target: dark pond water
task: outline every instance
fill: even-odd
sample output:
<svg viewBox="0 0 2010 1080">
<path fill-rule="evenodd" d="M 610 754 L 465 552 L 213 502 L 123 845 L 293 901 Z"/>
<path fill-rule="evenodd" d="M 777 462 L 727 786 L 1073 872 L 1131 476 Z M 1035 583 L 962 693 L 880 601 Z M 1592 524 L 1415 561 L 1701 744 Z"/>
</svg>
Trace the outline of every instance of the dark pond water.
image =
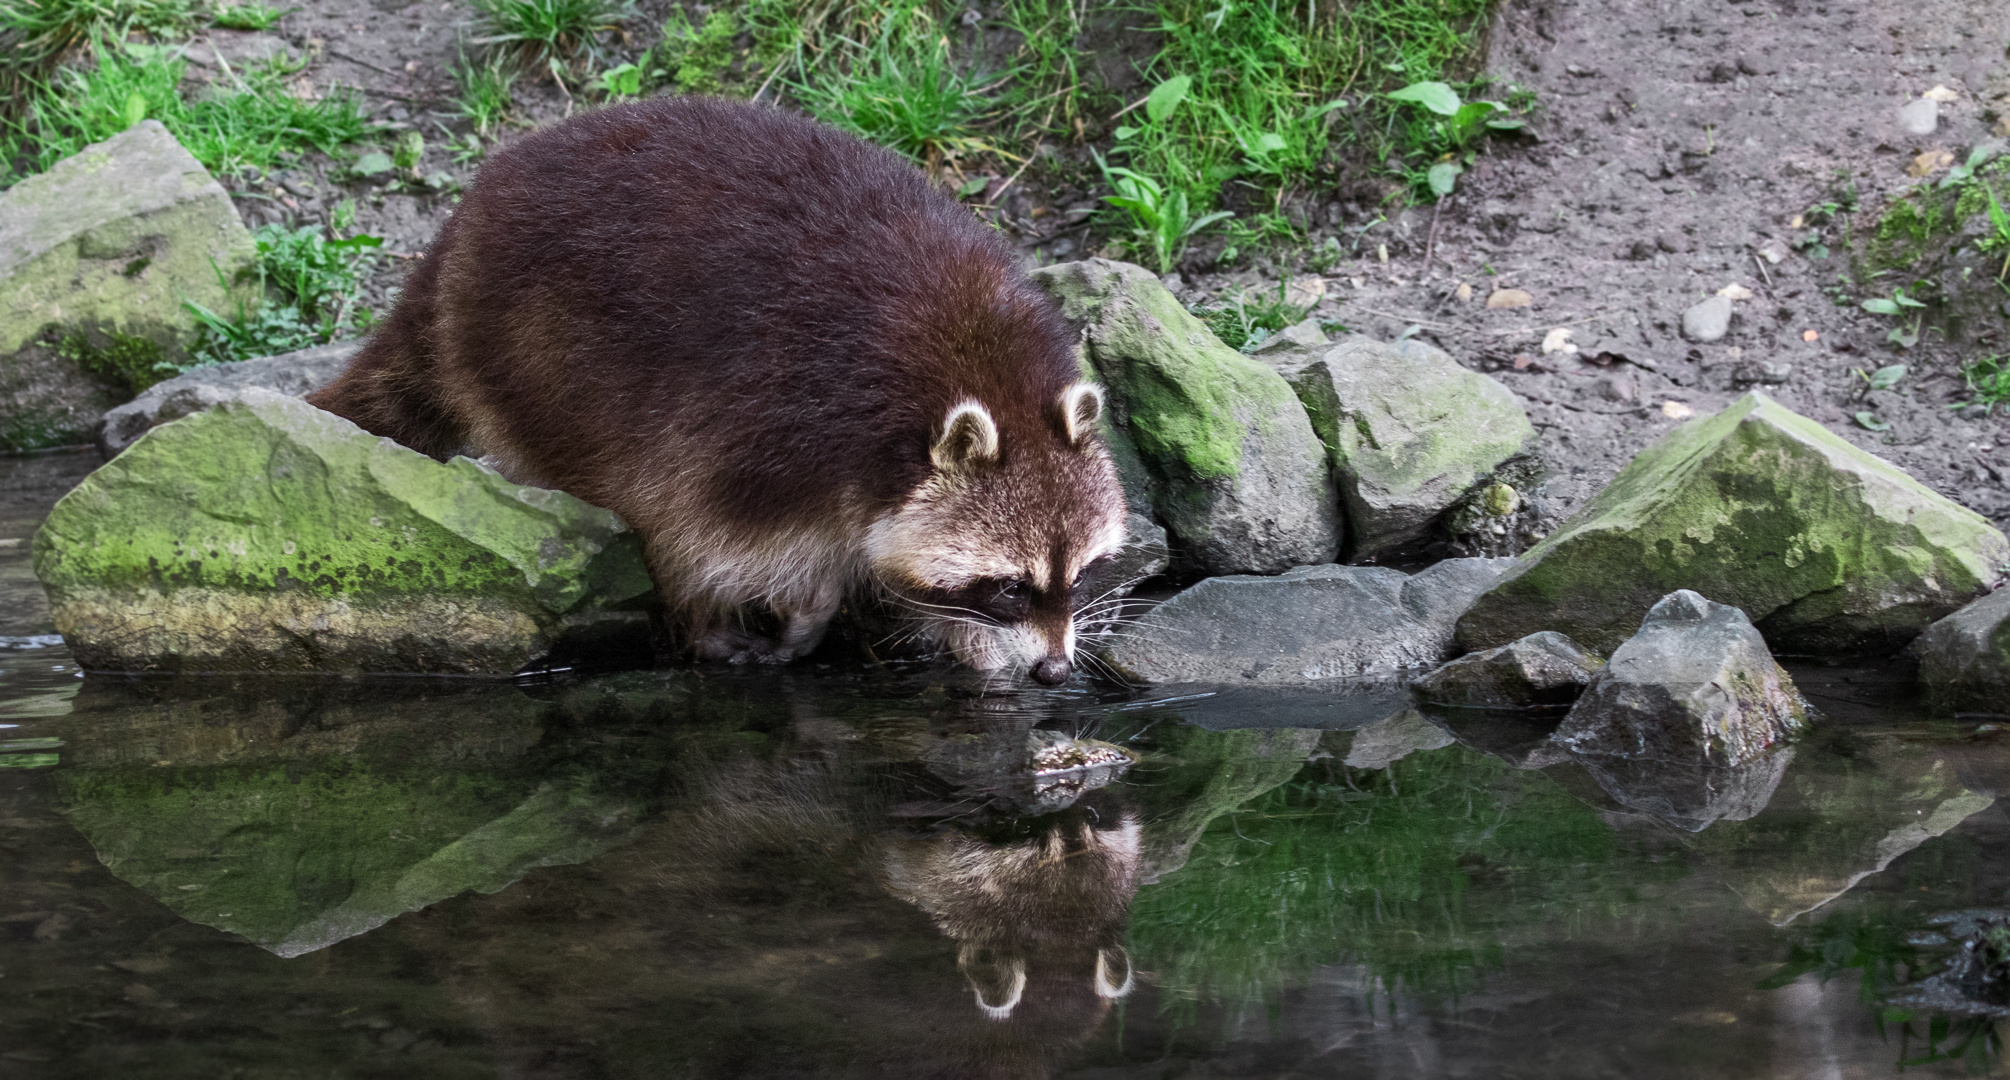
<svg viewBox="0 0 2010 1080">
<path fill-rule="evenodd" d="M 74 672 L 27 570 L 27 537 L 46 506 L 91 462 L 59 456 L 0 461 L 0 1077 L 1437 1076 L 1514 1077 L 1875 1077 L 1995 1068 L 1994 1016 L 2009 1011 L 2010 821 L 1992 795 L 2010 776 L 2010 736 L 1979 720 L 1935 721 L 1908 713 L 1902 681 L 1877 671 L 1796 670 L 1825 722 L 1793 751 L 1739 776 L 1598 775 L 1529 757 L 1545 730 L 1540 718 L 1419 715 L 1386 688 L 1310 696 L 1136 700 L 1101 690 L 979 696 L 950 671 L 805 666 L 784 671 L 631 673 L 531 687 L 423 680 L 117 679 Z"/>
</svg>

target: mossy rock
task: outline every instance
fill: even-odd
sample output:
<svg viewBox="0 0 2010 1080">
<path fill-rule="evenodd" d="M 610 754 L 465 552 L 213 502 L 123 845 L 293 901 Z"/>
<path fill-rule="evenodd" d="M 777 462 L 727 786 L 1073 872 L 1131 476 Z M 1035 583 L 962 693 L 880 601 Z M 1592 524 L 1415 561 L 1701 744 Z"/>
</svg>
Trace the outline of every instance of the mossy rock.
<svg viewBox="0 0 2010 1080">
<path fill-rule="evenodd" d="M 1539 630 L 1557 630 L 1595 651 L 1608 652 L 1631 634 L 1654 602 L 1681 588 L 1746 611 L 1776 651 L 1823 654 L 1892 650 L 1997 583 L 2010 561 L 2010 541 L 1985 519 L 1926 488 L 1903 472 L 1754 390 L 1713 416 L 1690 421 L 1646 449 L 1572 519 L 1521 557 L 1516 567 L 1459 619 L 1458 640 L 1468 650 L 1502 645 Z"/>
<path fill-rule="evenodd" d="M 340 670 L 508 674 L 549 653 L 562 634 L 645 600 L 652 592 L 635 537 L 615 515 L 560 492 L 516 485 L 465 457 L 442 464 L 288 396 L 249 388 L 240 399 L 154 429 L 60 500 L 34 539 L 35 571 L 48 590 L 55 622 L 83 667 L 95 670 Z"/>
<path fill-rule="evenodd" d="M 1325 453 L 1289 384 L 1268 367 L 1225 346 L 1144 268 L 1099 258 L 1038 269 L 1033 276 L 1060 304 L 1063 315 L 1083 331 L 1089 362 L 1110 392 L 1113 421 L 1135 447 L 1148 475 L 1148 496 L 1156 518 L 1168 529 L 1179 567 L 1194 574 L 1276 573 L 1297 565 L 1328 562 L 1337 554 L 1341 527 Z"/>
<path fill-rule="evenodd" d="M 1281 353 L 1278 367 L 1299 397 L 1329 454 L 1350 531 L 1350 560 L 1387 553 L 1422 538 L 1435 520 L 1508 460 L 1528 451 L 1537 433 L 1513 392 L 1485 375 L 1464 369 L 1445 352 L 1416 341 L 1389 344 L 1355 335 L 1308 357 L 1301 352 Z"/>
<path fill-rule="evenodd" d="M 158 364 L 186 362 L 197 332 L 184 300 L 227 312 L 258 299 L 246 272 L 255 264 L 255 246 L 227 193 L 156 121 L 144 121 L 123 133 L 83 150 L 0 194 L 0 287 L 8 298 L 0 318 L 0 452 L 87 441 L 101 413 L 159 377 Z"/>
</svg>

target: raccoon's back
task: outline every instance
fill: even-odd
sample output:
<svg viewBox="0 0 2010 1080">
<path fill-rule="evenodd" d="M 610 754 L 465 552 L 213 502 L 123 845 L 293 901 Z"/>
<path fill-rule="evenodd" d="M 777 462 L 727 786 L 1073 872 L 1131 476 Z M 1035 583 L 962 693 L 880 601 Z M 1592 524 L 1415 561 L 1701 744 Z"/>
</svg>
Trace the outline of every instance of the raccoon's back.
<svg viewBox="0 0 2010 1080">
<path fill-rule="evenodd" d="M 621 511 L 665 484 L 697 485 L 716 511 L 749 527 L 828 515 L 845 498 L 891 507 L 926 477 L 933 426 L 960 399 L 984 400 L 1008 427 L 1020 410 L 1032 421 L 1076 376 L 1068 327 L 1016 269 L 1013 253 L 986 227 L 894 155 L 789 112 L 710 99 L 677 98 L 601 110 L 529 137 L 487 163 L 440 242 L 433 341 L 438 369 L 471 422 L 543 481 Z"/>
</svg>

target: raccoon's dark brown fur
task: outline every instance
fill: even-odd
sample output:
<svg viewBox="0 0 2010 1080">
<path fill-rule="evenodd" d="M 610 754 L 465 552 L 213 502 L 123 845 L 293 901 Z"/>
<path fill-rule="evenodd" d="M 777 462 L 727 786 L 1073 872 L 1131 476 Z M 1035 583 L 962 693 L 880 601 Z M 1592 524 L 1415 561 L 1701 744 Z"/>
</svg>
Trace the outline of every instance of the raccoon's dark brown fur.
<svg viewBox="0 0 2010 1080">
<path fill-rule="evenodd" d="M 1095 430 L 1102 392 L 1080 380 L 1072 332 L 997 235 L 896 156 L 790 112 L 688 96 L 598 110 L 529 137 L 491 158 L 407 284 L 398 305 L 347 372 L 309 401 L 437 458 L 464 451 L 484 455 L 513 479 L 563 489 L 623 515 L 643 538 L 657 584 L 702 657 L 785 660 L 811 648 L 846 594 L 873 585 L 929 618 L 936 637 L 982 669 L 1028 664 L 1043 682 L 1066 678 L 1074 646 L 1072 587 L 1084 566 L 1122 543 L 1122 493 Z M 747 610 L 770 611 L 782 626 L 777 640 L 759 640 L 734 627 Z"/>
</svg>

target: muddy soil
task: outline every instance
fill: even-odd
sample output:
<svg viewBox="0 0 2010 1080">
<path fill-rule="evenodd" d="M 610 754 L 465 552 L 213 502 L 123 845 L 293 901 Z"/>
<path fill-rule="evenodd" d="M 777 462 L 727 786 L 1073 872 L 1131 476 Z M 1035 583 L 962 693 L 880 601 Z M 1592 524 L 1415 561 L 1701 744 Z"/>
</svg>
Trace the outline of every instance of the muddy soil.
<svg viewBox="0 0 2010 1080">
<path fill-rule="evenodd" d="M 1490 35 L 1486 71 L 1537 93 L 1536 137 L 1492 144 L 1441 208 L 1381 206 L 1357 192 L 1309 194 L 1302 203 L 1315 240 L 1339 239 L 1344 257 L 1325 271 L 1318 315 L 1385 338 L 1411 331 L 1503 381 L 1524 399 L 1543 437 L 1544 482 L 1520 542 L 1552 527 L 1645 445 L 1691 414 L 1708 413 L 1755 386 L 1977 511 L 2010 527 L 2010 412 L 1947 408 L 1965 397 L 1961 363 L 2010 348 L 2009 317 L 1970 326 L 1960 342 L 1930 334 L 1902 353 L 1884 340 L 1892 322 L 1856 306 L 1870 291 L 1844 284 L 1851 255 L 1832 237 L 1829 254 L 1790 246 L 1808 233 L 1794 218 L 1853 189 L 1862 223 L 1914 180 L 1905 170 L 1923 150 L 1965 151 L 1989 136 L 2009 83 L 2010 8 L 1994 0 L 1504 0 Z M 359 200 L 361 229 L 385 237 L 392 256 L 373 280 L 368 300 L 386 309 L 405 266 L 432 238 L 480 162 L 451 152 L 466 125 L 448 115 L 452 63 L 478 33 L 461 0 L 320 0 L 290 14 L 266 36 L 213 32 L 223 54 L 254 54 L 275 36 L 313 61 L 303 75 L 314 87 L 359 86 L 379 122 L 421 130 L 429 148 L 413 179 L 353 178 L 317 159 L 238 194 L 250 222 L 316 220 L 343 197 Z M 1001 223 L 1036 262 L 1080 257 L 1099 248 L 1085 226 L 1091 194 L 1058 179 L 1067 168 L 1031 171 L 999 206 Z M 1204 247 L 1173 283 L 1190 304 L 1301 273 L 1290 259 L 1259 256 L 1228 273 L 1201 266 Z M 1689 305 L 1732 285 L 1747 290 L 1723 339 L 1702 345 L 1683 339 L 1680 318 Z M 516 96 L 522 120 L 549 123 L 586 104 L 550 84 L 521 81 Z M 1897 109 L 1937 85 L 1955 91 L 1931 137 L 1903 135 Z M 630 52 L 652 42 L 669 0 L 642 4 Z M 1896 388 L 1866 393 L 1860 374 L 1900 362 L 1912 371 Z M 1486 297 L 1508 287 L 1528 293 L 1526 308 L 1488 308 Z M 1543 340 L 1561 327 L 1577 351 L 1543 351 Z M 1883 432 L 1858 426 L 1858 411 L 1892 425 Z M 1058 162 L 1086 155 L 1080 148 L 1053 148 Z"/>
</svg>

